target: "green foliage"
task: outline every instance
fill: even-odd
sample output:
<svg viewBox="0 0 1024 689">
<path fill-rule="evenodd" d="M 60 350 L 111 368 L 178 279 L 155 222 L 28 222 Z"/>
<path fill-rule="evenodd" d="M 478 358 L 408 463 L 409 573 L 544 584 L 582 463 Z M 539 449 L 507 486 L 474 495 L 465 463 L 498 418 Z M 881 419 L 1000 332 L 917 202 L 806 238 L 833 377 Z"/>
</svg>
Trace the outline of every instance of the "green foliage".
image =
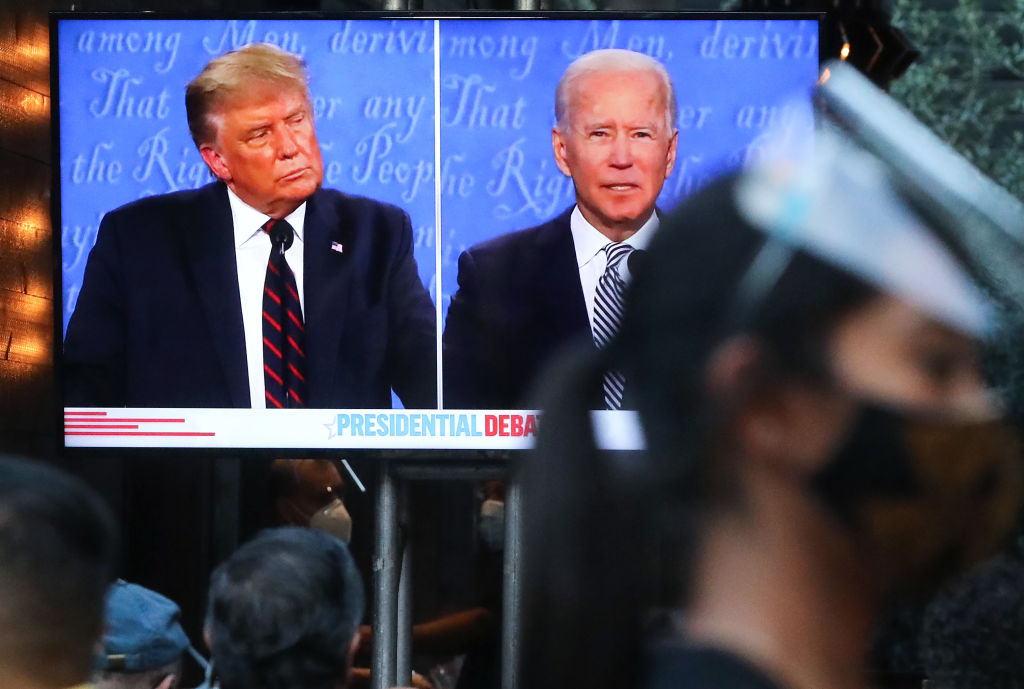
<svg viewBox="0 0 1024 689">
<path fill-rule="evenodd" d="M 921 52 L 921 56 L 891 88 L 891 94 L 905 105 L 922 121 L 983 171 L 1020 198 L 1024 196 L 1024 123 L 1024 52 L 1024 0 L 953 0 L 955 4 L 947 9 L 936 9 L 934 0 L 896 0 L 892 21 Z"/>
<path fill-rule="evenodd" d="M 891 88 L 891 94 L 977 167 L 1020 198 L 1024 198 L 1024 79 L 1024 0 L 950 0 L 955 4 L 939 10 L 933 0 L 895 0 L 892 21 L 921 52 L 921 56 Z M 989 344 L 984 359 L 989 375 L 1002 392 L 1017 425 L 1024 429 L 1024 313 L 1018 305 L 1002 304 L 1001 333 Z"/>
</svg>

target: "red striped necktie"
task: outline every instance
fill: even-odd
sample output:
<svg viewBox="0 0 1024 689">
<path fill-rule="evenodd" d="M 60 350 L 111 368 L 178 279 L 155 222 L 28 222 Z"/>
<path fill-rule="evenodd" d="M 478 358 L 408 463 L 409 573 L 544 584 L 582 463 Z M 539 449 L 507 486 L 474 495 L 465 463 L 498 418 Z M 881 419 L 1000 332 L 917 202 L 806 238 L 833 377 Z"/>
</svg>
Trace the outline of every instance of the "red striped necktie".
<svg viewBox="0 0 1024 689">
<path fill-rule="evenodd" d="M 272 246 L 264 285 L 262 321 L 266 408 L 300 408 L 306 406 L 307 393 L 305 359 L 304 322 L 295 277 L 285 258 L 285 253 L 294 240 L 294 229 L 284 220 L 271 219 L 262 228 L 270 235 Z"/>
</svg>

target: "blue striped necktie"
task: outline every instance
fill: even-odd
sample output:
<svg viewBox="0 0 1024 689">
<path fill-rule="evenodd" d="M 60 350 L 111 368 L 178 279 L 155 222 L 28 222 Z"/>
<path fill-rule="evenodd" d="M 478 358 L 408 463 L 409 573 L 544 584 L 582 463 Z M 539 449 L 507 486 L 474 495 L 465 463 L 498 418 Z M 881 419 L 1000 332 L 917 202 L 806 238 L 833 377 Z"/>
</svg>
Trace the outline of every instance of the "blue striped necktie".
<svg viewBox="0 0 1024 689">
<path fill-rule="evenodd" d="M 266 408 L 300 408 L 306 405 L 304 322 L 295 277 L 285 258 L 285 252 L 294 240 L 294 229 L 284 220 L 271 219 L 262 228 L 271 236 L 272 246 L 264 285 L 262 321 Z"/>
<path fill-rule="evenodd" d="M 598 280 L 595 295 L 593 325 L 594 342 L 599 349 L 606 347 L 618 331 L 622 319 L 625 282 L 619 272 L 619 266 L 634 250 L 632 246 L 624 243 L 609 243 L 604 248 L 607 258 L 606 269 Z M 625 381 L 624 377 L 618 370 L 607 370 L 603 382 L 603 392 L 606 409 L 621 409 Z"/>
</svg>

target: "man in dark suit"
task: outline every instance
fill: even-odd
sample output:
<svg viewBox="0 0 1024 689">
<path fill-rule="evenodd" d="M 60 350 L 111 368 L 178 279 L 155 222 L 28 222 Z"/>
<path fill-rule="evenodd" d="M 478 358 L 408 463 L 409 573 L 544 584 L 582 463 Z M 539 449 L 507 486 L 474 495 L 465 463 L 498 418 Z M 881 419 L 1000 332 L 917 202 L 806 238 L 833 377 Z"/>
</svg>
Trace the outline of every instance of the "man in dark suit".
<svg viewBox="0 0 1024 689">
<path fill-rule="evenodd" d="M 572 340 L 586 340 L 601 348 L 616 331 L 623 290 L 629 279 L 630 254 L 645 248 L 659 221 L 654 204 L 675 162 L 677 136 L 675 92 L 665 67 L 648 56 L 626 50 L 598 50 L 581 56 L 567 68 L 556 89 L 556 124 L 551 132 L 554 155 L 560 170 L 573 179 L 577 204 L 548 223 L 488 240 L 465 251 L 459 258 L 459 288 L 451 300 L 444 333 L 444 405 L 449 408 L 517 408 L 529 402 L 523 398 L 554 353 Z M 605 382 L 603 407 L 620 408 L 624 382 L 614 372 Z"/>
<path fill-rule="evenodd" d="M 186 89 L 186 105 L 191 133 L 201 155 L 219 181 L 199 189 L 146 198 L 113 211 L 103 218 L 64 343 L 65 404 L 79 406 L 389 408 L 392 387 L 407 407 L 433 407 L 436 403 L 435 309 L 417 274 L 409 216 L 394 206 L 321 188 L 323 167 L 303 64 L 299 58 L 267 44 L 252 45 L 213 59 Z"/>
</svg>

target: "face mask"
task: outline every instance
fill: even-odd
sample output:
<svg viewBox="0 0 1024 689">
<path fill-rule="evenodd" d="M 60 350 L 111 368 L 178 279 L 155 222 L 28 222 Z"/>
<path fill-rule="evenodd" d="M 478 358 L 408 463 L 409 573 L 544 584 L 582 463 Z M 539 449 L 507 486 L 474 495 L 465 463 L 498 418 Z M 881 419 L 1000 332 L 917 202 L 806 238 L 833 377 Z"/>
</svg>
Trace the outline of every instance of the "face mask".
<svg viewBox="0 0 1024 689">
<path fill-rule="evenodd" d="M 492 499 L 487 499 L 482 502 L 480 511 L 478 527 L 480 538 L 488 549 L 493 552 L 502 551 L 504 544 L 504 502 Z"/>
<path fill-rule="evenodd" d="M 941 584 L 948 576 L 964 570 L 993 554 L 1016 521 L 1022 498 L 1022 470 L 1018 440 L 1013 432 L 997 420 L 959 421 L 865 403 L 843 444 L 812 482 L 813 488 L 866 550 L 872 567 L 886 589 L 924 591 Z"/>
<path fill-rule="evenodd" d="M 336 497 L 330 503 L 313 514 L 309 521 L 309 527 L 327 532 L 346 543 L 351 542 L 352 520 L 343 502 Z"/>
</svg>

